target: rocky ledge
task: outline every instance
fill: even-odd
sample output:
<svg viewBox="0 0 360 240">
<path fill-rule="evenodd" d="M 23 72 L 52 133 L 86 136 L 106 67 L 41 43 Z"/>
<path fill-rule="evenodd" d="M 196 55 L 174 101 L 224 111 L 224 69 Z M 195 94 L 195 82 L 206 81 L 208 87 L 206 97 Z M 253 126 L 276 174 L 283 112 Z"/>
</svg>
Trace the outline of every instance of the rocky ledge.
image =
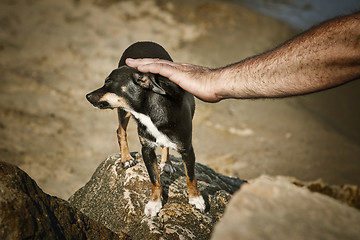
<svg viewBox="0 0 360 240">
<path fill-rule="evenodd" d="M 124 239 L 131 239 L 122 233 L 116 234 L 105 227 L 86 216 L 79 211 L 69 205 L 69 203 L 61 199 L 45 194 L 29 176 L 17 167 L 0 161 L 0 239 L 8 240 L 29 239 Z"/>
<path fill-rule="evenodd" d="M 223 240 L 238 239 L 264 240 L 273 239 L 348 239 L 360 239 L 360 188 L 352 185 L 336 186 L 328 186 L 319 181 L 306 183 L 287 177 L 276 177 L 262 176 L 245 184 L 243 180 L 224 176 L 201 164 L 196 163 L 196 172 L 199 188 L 207 204 L 206 212 L 200 212 L 188 203 L 186 189 L 186 179 L 181 159 L 171 156 L 175 172 L 171 175 L 165 172 L 160 175 L 163 188 L 163 207 L 156 218 L 145 217 L 143 210 L 150 194 L 150 183 L 143 161 L 139 160 L 137 165 L 125 170 L 120 167 L 120 155 L 112 155 L 102 162 L 86 185 L 80 189 L 67 201 L 45 194 L 27 174 L 15 166 L 0 162 L 0 239 L 147 239 L 219 239 Z"/>
<path fill-rule="evenodd" d="M 171 174 L 165 172 L 161 173 L 160 177 L 163 188 L 163 207 L 156 218 L 145 217 L 143 211 L 150 195 L 150 181 L 144 164 L 141 159 L 138 164 L 125 170 L 121 168 L 120 155 L 111 155 L 98 168 L 88 183 L 69 198 L 71 204 L 93 219 L 115 232 L 124 231 L 134 239 L 209 239 L 214 226 L 222 216 L 226 206 L 234 192 L 238 190 L 245 181 L 239 179 L 224 176 L 197 162 L 195 168 L 199 189 L 203 196 L 207 205 L 206 211 L 202 213 L 194 207 L 188 204 L 185 172 L 182 161 L 170 155 L 175 172 Z"/>
<path fill-rule="evenodd" d="M 212 240 L 235 240 L 239 239 L 256 240 L 285 240 L 289 239 L 294 240 L 320 240 L 318 239 L 335 240 L 343 239 L 350 240 L 356 240 L 360 239 L 360 212 L 356 209 L 344 204 L 344 202 L 356 207 L 359 203 L 360 197 L 360 189 L 356 186 L 347 185 L 341 186 L 327 186 L 318 181 L 307 183 L 303 183 L 295 179 L 287 177 L 278 177 L 262 176 L 251 181 L 233 196 L 225 212 L 223 217 L 216 226 L 212 236 Z"/>
</svg>

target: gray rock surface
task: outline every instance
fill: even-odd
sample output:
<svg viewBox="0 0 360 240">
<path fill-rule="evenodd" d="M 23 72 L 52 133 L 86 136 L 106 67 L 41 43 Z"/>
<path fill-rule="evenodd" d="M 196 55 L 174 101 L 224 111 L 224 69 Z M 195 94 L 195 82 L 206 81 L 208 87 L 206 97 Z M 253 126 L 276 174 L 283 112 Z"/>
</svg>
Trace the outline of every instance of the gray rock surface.
<svg viewBox="0 0 360 240">
<path fill-rule="evenodd" d="M 31 239 L 125 239 L 131 239 L 122 233 L 116 234 L 98 223 L 90 219 L 79 211 L 72 207 L 64 200 L 45 194 L 30 177 L 16 166 L 6 163 L 0 162 L 0 239 L 4 240 Z"/>
<path fill-rule="evenodd" d="M 223 217 L 215 227 L 212 240 L 230 240 L 235 239 L 250 240 L 292 239 L 337 240 L 341 239 L 352 240 L 360 239 L 360 212 L 356 209 L 348 206 L 334 199 L 322 194 L 310 192 L 308 188 L 315 192 L 314 184 L 309 185 L 296 183 L 294 186 L 293 179 L 281 177 L 271 178 L 266 176 L 262 176 L 243 186 L 232 198 L 227 208 Z M 332 188 L 332 195 L 348 203 L 347 199 L 352 199 L 354 195 L 346 197 L 341 188 Z M 305 185 L 303 188 L 295 185 Z M 323 187 L 317 190 L 327 189 Z M 353 193 L 357 194 L 358 189 Z M 350 188 L 346 188 L 348 193 Z"/>
<path fill-rule="evenodd" d="M 99 166 L 88 183 L 68 199 L 70 203 L 91 218 L 103 224 L 114 232 L 123 231 L 135 239 L 209 239 L 214 225 L 222 215 L 226 206 L 234 192 L 245 182 L 237 178 L 232 178 L 224 176 L 203 165 L 197 163 L 195 168 L 199 189 L 203 196 L 207 205 L 206 212 L 202 213 L 188 204 L 185 171 L 181 160 L 171 156 L 172 163 L 176 171 L 171 175 L 165 172 L 161 174 L 161 182 L 163 186 L 163 207 L 156 218 L 145 217 L 143 211 L 150 195 L 150 183 L 146 169 L 142 159 L 138 159 L 138 165 L 125 170 L 120 167 L 120 155 L 116 154 L 109 157 Z"/>
</svg>

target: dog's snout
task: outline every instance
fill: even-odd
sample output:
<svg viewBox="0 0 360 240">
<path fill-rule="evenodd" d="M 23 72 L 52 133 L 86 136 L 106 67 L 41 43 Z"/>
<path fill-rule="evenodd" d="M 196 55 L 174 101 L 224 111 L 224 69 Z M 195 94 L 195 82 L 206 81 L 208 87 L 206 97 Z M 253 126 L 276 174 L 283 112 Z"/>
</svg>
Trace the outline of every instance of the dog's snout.
<svg viewBox="0 0 360 240">
<path fill-rule="evenodd" d="M 112 109 L 112 106 L 106 101 L 101 100 L 101 97 L 99 100 L 99 95 L 98 90 L 87 94 L 86 97 L 87 100 L 93 105 L 98 108 L 103 109 Z M 102 96 L 101 94 L 100 96 Z"/>
</svg>

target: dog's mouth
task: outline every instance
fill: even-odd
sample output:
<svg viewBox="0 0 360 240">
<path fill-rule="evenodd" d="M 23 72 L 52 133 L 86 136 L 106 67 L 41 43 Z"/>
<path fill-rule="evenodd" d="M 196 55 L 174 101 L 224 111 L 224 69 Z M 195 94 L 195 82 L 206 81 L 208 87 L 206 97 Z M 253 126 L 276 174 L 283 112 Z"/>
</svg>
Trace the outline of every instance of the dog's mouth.
<svg viewBox="0 0 360 240">
<path fill-rule="evenodd" d="M 115 109 L 106 101 L 102 101 L 94 103 L 93 104 L 94 106 L 100 109 Z"/>
<path fill-rule="evenodd" d="M 99 108 L 100 109 L 114 109 L 108 101 L 105 101 L 100 98 L 99 97 L 97 94 L 90 93 L 86 95 L 87 100 L 95 107 Z"/>
</svg>

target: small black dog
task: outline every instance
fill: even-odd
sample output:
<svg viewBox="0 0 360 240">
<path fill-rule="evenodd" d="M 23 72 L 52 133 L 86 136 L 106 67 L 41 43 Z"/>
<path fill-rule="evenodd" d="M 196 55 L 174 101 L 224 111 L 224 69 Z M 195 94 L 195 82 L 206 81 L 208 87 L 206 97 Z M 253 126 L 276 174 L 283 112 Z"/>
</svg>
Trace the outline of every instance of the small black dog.
<svg viewBox="0 0 360 240">
<path fill-rule="evenodd" d="M 126 49 L 121 58 L 119 64 L 119 68 L 113 70 L 105 80 L 104 86 L 86 95 L 89 102 L 101 109 L 118 109 L 119 123 L 118 135 L 123 166 L 126 167 L 136 164 L 129 153 L 126 138 L 126 126 L 131 115 L 135 118 L 138 124 L 138 133 L 140 141 L 142 145 L 142 155 L 150 177 L 151 183 L 151 192 L 150 200 L 145 207 L 145 214 L 148 216 L 156 216 L 162 207 L 161 196 L 162 198 L 162 190 L 155 151 L 155 147 L 159 146 L 163 148 L 161 164 L 167 165 L 167 169 L 172 169 L 168 157 L 168 148 L 174 149 L 181 154 L 184 165 L 186 171 L 189 202 L 201 211 L 205 211 L 205 203 L 197 187 L 197 183 L 195 175 L 195 157 L 192 145 L 192 119 L 194 112 L 195 104 L 193 95 L 185 91 L 168 79 L 161 76 L 148 73 L 141 73 L 137 69 L 131 68 L 125 65 L 126 58 L 158 58 L 173 61 L 164 48 L 157 44 L 152 42 L 137 42 Z"/>
</svg>

